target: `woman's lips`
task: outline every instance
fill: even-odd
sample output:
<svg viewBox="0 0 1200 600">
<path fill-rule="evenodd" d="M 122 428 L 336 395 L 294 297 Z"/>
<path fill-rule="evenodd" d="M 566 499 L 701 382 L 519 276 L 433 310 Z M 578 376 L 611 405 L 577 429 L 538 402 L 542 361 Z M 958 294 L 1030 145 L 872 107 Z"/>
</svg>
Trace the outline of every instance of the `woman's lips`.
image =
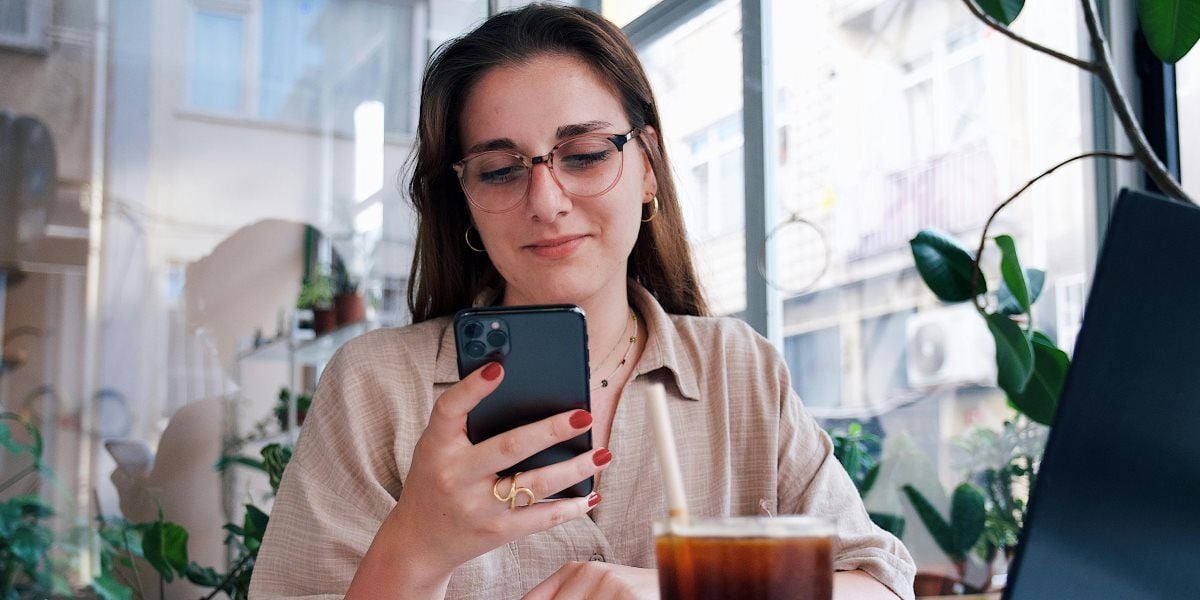
<svg viewBox="0 0 1200 600">
<path fill-rule="evenodd" d="M 554 259 L 566 257 L 573 253 L 582 243 L 587 238 L 585 236 L 572 237 L 546 241 L 526 246 L 534 255 L 541 258 Z"/>
</svg>

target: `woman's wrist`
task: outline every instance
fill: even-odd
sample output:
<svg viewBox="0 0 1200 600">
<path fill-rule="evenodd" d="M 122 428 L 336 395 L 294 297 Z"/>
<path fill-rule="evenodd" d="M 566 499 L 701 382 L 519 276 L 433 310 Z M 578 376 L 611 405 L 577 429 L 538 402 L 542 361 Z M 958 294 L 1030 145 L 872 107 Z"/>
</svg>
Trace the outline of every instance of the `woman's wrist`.
<svg viewBox="0 0 1200 600">
<path fill-rule="evenodd" d="M 417 539 L 414 528 L 405 525 L 400 515 L 394 510 L 380 526 L 370 547 L 360 563 L 346 598 L 444 598 L 447 586 L 454 567 L 444 565 L 434 560 L 427 542 Z"/>
</svg>

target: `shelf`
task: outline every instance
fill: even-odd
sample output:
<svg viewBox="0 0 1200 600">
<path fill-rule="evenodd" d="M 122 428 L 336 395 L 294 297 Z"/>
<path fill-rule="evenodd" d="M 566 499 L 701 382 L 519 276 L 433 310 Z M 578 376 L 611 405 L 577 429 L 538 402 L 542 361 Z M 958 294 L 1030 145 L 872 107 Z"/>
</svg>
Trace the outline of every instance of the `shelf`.
<svg viewBox="0 0 1200 600">
<path fill-rule="evenodd" d="M 257 347 L 244 351 L 235 360 L 287 361 L 291 358 L 298 365 L 317 365 L 326 362 L 340 346 L 351 339 L 378 327 L 378 323 L 367 321 L 361 321 L 356 323 L 345 325 L 325 334 L 310 339 L 290 341 L 286 338 L 276 338 Z"/>
<path fill-rule="evenodd" d="M 339 347 L 351 339 L 379 327 L 378 323 L 367 321 L 361 321 L 353 324 L 346 325 L 310 340 L 299 342 L 295 348 L 295 359 L 297 365 L 319 365 L 328 361 Z"/>
</svg>

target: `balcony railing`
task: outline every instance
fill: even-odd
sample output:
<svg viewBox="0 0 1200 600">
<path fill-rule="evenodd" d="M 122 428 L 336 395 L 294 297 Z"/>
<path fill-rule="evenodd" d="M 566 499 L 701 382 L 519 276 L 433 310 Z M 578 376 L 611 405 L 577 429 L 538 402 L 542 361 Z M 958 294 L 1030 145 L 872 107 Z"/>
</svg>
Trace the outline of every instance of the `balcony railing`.
<svg viewBox="0 0 1200 600">
<path fill-rule="evenodd" d="M 996 201 L 996 166 L 985 143 L 977 142 L 954 152 L 934 157 L 912 168 L 887 175 L 882 185 L 883 193 L 880 197 L 864 197 L 854 204 L 853 211 L 860 215 L 883 215 L 877 226 L 859 231 L 847 253 L 849 260 L 860 260 L 901 248 L 921 229 L 936 228 L 955 233 L 982 226 Z"/>
</svg>

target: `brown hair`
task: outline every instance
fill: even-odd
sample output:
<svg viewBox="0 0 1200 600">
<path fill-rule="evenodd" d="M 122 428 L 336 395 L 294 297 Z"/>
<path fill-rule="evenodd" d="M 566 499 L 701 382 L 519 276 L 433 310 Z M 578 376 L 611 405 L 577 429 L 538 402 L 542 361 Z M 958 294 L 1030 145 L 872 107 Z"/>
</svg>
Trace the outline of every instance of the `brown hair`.
<svg viewBox="0 0 1200 600">
<path fill-rule="evenodd" d="M 474 298 L 486 288 L 503 289 L 504 282 L 486 255 L 469 250 L 463 236 L 471 222 L 467 202 L 450 165 L 461 157 L 459 121 L 462 105 L 472 86 L 493 67 L 523 63 L 538 55 L 561 54 L 581 58 L 618 95 L 632 128 L 654 127 L 658 137 L 640 136 L 656 178 L 660 208 L 654 220 L 643 224 L 628 261 L 628 275 L 650 291 L 669 314 L 705 315 L 709 312 L 695 273 L 677 195 L 669 170 L 659 116 L 649 83 L 634 48 L 616 26 L 593 12 L 579 8 L 539 4 L 534 4 L 493 16 L 467 35 L 444 44 L 431 57 L 423 78 L 418 129 L 413 156 L 410 196 L 417 213 L 416 245 L 408 291 L 408 303 L 415 323 L 446 315 L 471 305 Z"/>
</svg>

